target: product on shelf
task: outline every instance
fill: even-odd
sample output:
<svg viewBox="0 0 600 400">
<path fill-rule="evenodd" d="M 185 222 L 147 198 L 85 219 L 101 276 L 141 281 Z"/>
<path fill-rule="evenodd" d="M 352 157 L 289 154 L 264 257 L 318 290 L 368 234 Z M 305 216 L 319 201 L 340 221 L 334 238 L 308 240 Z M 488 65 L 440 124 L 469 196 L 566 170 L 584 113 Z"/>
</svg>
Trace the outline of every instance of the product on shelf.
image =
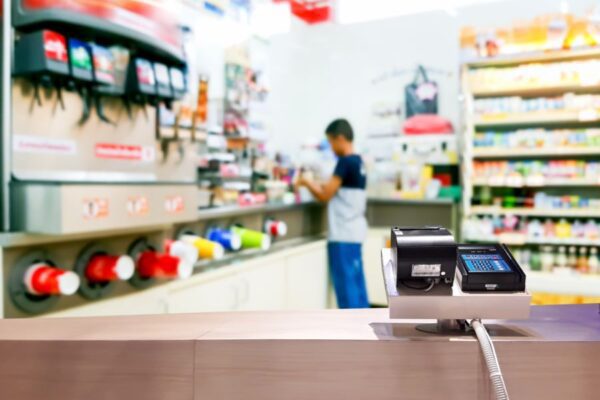
<svg viewBox="0 0 600 400">
<path fill-rule="evenodd" d="M 80 278 L 76 273 L 58 268 L 44 263 L 37 263 L 30 266 L 26 271 L 24 277 L 24 282 L 27 292 L 32 295 L 37 296 L 64 295 L 72 295 L 78 290 L 80 283 Z"/>
<path fill-rule="evenodd" d="M 583 129 L 560 129 L 550 130 L 538 128 L 532 129 L 519 129 L 514 131 L 504 132 L 500 132 L 492 131 L 475 133 L 473 144 L 476 149 L 484 149 L 488 148 L 497 149 L 515 150 L 520 149 L 555 149 L 576 148 L 580 149 L 593 148 L 600 148 L 600 129 L 595 128 Z"/>
<path fill-rule="evenodd" d="M 589 220 L 585 223 L 579 220 L 571 221 L 564 219 L 557 221 L 549 218 L 545 220 L 520 218 L 513 215 L 506 215 L 504 216 L 484 216 L 482 217 L 472 216 L 466 220 L 463 225 L 463 229 L 464 235 L 467 240 L 479 239 L 490 240 L 498 240 L 501 236 L 506 237 L 510 235 L 515 238 L 520 238 L 524 241 L 553 241 L 557 242 L 561 241 L 565 242 L 569 241 L 575 244 L 582 242 L 592 242 L 600 240 L 600 223 L 592 219 Z"/>
<path fill-rule="evenodd" d="M 551 97 L 525 98 L 516 96 L 487 98 L 482 98 L 474 100 L 474 114 L 484 118 L 491 116 L 503 115 L 508 117 L 512 114 L 522 114 L 542 112 L 551 114 L 555 112 L 568 111 L 600 110 L 600 95 L 590 94 L 578 94 L 568 93 L 561 96 Z"/>
<path fill-rule="evenodd" d="M 242 248 L 246 248 L 251 249 L 256 248 L 264 250 L 268 250 L 271 245 L 271 237 L 268 235 L 258 231 L 252 230 L 237 226 L 232 227 L 232 231 L 237 234 L 241 237 L 242 244 Z"/>
<path fill-rule="evenodd" d="M 181 236 L 180 240 L 190 244 L 197 250 L 197 256 L 201 259 L 217 260 L 223 258 L 225 251 L 223 247 L 220 243 L 203 238 L 199 236 L 193 235 L 187 235 Z"/>
<path fill-rule="evenodd" d="M 573 160 L 562 160 L 536 161 L 527 160 L 523 161 L 473 161 L 473 179 L 487 181 L 491 184 L 504 184 L 507 186 L 518 186 L 524 184 L 523 179 L 537 180 L 568 179 L 575 179 L 588 180 L 591 182 L 599 182 L 600 176 L 600 162 L 595 161 Z"/>
<path fill-rule="evenodd" d="M 600 83 L 600 60 L 589 60 L 547 63 L 531 63 L 519 65 L 514 67 L 492 68 L 480 68 L 470 70 L 468 75 L 469 85 L 474 91 L 481 91 L 529 89 L 562 86 L 590 86 Z"/>
<path fill-rule="evenodd" d="M 207 238 L 212 241 L 216 242 L 222 245 L 226 250 L 231 251 L 237 251 L 242 247 L 242 242 L 240 236 L 231 230 L 227 229 L 215 228 L 210 228 L 207 233 Z"/>
<path fill-rule="evenodd" d="M 91 257 L 85 269 L 85 278 L 91 283 L 103 283 L 121 280 L 127 280 L 131 278 L 135 271 L 135 264 L 132 258 L 126 255 L 118 256 L 103 254 L 98 254 Z"/>
<path fill-rule="evenodd" d="M 282 237 L 286 235 L 288 230 L 288 226 L 284 221 L 271 219 L 266 219 L 264 231 L 273 237 Z"/>
<path fill-rule="evenodd" d="M 583 246 L 579 247 L 573 246 L 551 246 L 547 245 L 533 248 L 513 249 L 512 251 L 513 255 L 517 261 L 523 268 L 535 271 L 562 273 L 576 273 L 584 275 L 594 275 L 598 274 L 598 248 Z"/>
</svg>

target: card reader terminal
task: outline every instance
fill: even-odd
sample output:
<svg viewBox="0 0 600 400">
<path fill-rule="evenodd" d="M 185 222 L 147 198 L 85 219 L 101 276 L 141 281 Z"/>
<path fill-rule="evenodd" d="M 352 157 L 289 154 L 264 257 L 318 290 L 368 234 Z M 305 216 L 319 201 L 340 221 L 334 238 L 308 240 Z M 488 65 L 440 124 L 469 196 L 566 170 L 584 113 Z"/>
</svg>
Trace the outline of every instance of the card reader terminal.
<svg viewBox="0 0 600 400">
<path fill-rule="evenodd" d="M 505 245 L 458 245 L 458 276 L 459 282 L 463 291 L 525 291 L 525 274 L 522 270 Z"/>
</svg>

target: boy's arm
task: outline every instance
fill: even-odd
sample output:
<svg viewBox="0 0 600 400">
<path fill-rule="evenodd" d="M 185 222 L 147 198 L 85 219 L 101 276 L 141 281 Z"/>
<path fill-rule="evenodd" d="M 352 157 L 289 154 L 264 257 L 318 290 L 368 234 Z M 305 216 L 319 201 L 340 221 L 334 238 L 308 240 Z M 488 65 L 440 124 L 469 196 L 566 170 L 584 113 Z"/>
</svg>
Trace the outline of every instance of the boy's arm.
<svg viewBox="0 0 600 400">
<path fill-rule="evenodd" d="M 319 184 L 309 180 L 301 179 L 300 184 L 307 187 L 307 188 L 318 201 L 324 202 L 328 202 L 337 192 L 341 186 L 342 182 L 341 178 L 335 174 L 327 183 L 323 184 Z"/>
</svg>

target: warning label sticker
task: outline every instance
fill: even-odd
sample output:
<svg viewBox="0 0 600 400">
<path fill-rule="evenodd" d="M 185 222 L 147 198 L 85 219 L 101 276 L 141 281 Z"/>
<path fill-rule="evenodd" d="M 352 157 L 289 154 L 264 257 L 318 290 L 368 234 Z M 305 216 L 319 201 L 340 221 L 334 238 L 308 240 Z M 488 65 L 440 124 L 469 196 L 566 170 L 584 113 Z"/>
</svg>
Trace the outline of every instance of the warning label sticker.
<svg viewBox="0 0 600 400">
<path fill-rule="evenodd" d="M 77 154 L 77 146 L 74 141 L 63 139 L 55 139 L 24 135 L 13 135 L 13 151 L 21 153 L 52 154 L 71 155 Z"/>
<path fill-rule="evenodd" d="M 155 160 L 155 148 L 150 146 L 128 145 L 108 143 L 99 143 L 95 145 L 95 157 L 105 159 L 128 160 L 133 161 L 151 162 Z"/>
</svg>

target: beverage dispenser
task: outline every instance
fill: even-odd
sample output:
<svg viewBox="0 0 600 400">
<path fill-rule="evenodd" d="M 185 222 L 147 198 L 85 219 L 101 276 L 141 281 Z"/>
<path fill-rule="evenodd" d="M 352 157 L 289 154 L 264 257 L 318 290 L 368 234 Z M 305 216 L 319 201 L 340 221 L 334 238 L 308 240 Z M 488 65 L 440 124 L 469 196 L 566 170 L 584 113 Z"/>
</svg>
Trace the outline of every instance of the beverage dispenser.
<svg viewBox="0 0 600 400">
<path fill-rule="evenodd" d="M 170 17 L 168 3 L 133 1 L 137 6 L 124 9 L 112 2 L 101 2 L 93 6 L 82 0 L 43 2 L 28 0 L 13 0 L 11 18 L 15 33 L 13 47 L 14 67 L 10 81 L 2 83 L 13 92 L 8 109 L 11 120 L 2 136 L 12 142 L 10 160 L 4 160 L 5 177 L 4 214 L 11 219 L 2 222 L 5 230 L 53 234 L 80 233 L 159 225 L 194 220 L 197 210 L 196 163 L 197 145 L 192 138 L 177 138 L 176 143 L 162 141 L 159 132 L 157 105 L 162 102 L 169 107 L 187 91 L 184 73 L 186 66 L 180 28 L 174 18 Z M 141 211 L 131 204 L 146 204 Z"/>
</svg>

